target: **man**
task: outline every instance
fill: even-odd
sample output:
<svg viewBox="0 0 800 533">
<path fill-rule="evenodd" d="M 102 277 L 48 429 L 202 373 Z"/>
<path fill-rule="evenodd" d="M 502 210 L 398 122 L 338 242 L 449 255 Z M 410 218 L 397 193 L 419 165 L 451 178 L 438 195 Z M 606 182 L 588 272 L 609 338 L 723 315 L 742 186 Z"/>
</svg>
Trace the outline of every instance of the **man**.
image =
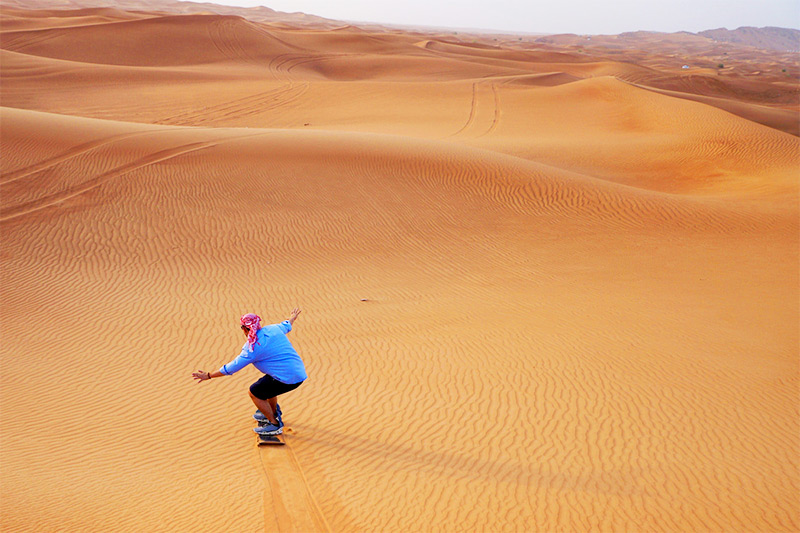
<svg viewBox="0 0 800 533">
<path fill-rule="evenodd" d="M 287 337 L 296 319 L 301 312 L 300 308 L 294 308 L 288 319 L 280 323 L 261 327 L 259 315 L 251 313 L 245 314 L 240 319 L 241 328 L 247 339 L 239 356 L 216 371 L 212 372 L 198 371 L 193 373 L 193 378 L 199 382 L 226 375 L 231 375 L 248 365 L 252 364 L 265 375 L 250 386 L 250 397 L 258 409 L 253 417 L 257 420 L 266 420 L 269 424 L 253 429 L 257 433 L 263 435 L 275 435 L 283 432 L 282 414 L 277 401 L 277 396 L 295 389 L 301 385 L 307 377 L 303 362 Z"/>
</svg>

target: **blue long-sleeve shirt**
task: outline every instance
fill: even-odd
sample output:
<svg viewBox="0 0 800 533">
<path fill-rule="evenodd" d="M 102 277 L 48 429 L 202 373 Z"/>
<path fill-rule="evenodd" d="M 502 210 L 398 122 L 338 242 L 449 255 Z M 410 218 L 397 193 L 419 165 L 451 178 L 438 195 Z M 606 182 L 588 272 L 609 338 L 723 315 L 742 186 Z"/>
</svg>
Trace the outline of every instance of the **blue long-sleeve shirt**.
<svg viewBox="0 0 800 533">
<path fill-rule="evenodd" d="M 240 370 L 249 364 L 253 364 L 258 370 L 284 383 L 293 384 L 306 380 L 307 376 L 303 362 L 286 335 L 292 328 L 291 323 L 287 320 L 280 323 L 261 327 L 257 333 L 257 342 L 250 351 L 249 342 L 245 343 L 239 356 L 219 369 L 220 374 L 230 375 Z"/>
</svg>

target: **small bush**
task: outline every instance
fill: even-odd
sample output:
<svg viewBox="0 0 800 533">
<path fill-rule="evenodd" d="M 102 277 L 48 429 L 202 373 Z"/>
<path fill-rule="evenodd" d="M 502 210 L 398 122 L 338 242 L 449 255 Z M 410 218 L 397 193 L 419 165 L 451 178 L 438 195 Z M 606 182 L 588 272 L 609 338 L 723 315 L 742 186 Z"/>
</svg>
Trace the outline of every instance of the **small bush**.
<svg viewBox="0 0 800 533">
<path fill-rule="evenodd" d="M 720 69 L 724 68 L 724 64 L 722 63 L 721 63 L 716 66 Z"/>
</svg>

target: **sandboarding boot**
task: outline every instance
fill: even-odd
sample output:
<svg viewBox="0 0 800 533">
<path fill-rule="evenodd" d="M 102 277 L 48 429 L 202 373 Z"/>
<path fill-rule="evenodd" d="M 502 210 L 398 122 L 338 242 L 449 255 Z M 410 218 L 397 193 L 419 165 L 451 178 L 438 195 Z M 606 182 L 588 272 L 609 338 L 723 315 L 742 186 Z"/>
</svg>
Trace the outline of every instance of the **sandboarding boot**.
<svg viewBox="0 0 800 533">
<path fill-rule="evenodd" d="M 276 425 L 266 422 L 263 426 L 261 422 L 259 427 L 253 428 L 254 432 L 260 435 L 277 435 L 283 432 L 282 424 Z"/>
<path fill-rule="evenodd" d="M 264 427 L 270 425 L 275 426 L 276 424 L 273 424 L 266 419 L 266 417 L 263 419 L 259 419 L 257 423 L 259 427 Z M 277 419 L 277 427 L 282 428 L 284 427 L 284 424 L 280 418 Z"/>
<path fill-rule="evenodd" d="M 254 419 L 260 423 L 263 422 L 268 422 L 268 420 L 264 414 L 260 410 L 256 410 L 255 414 L 253 416 Z M 282 424 L 282 413 L 281 409 L 279 405 L 277 405 L 276 413 L 276 417 L 278 421 Z"/>
</svg>

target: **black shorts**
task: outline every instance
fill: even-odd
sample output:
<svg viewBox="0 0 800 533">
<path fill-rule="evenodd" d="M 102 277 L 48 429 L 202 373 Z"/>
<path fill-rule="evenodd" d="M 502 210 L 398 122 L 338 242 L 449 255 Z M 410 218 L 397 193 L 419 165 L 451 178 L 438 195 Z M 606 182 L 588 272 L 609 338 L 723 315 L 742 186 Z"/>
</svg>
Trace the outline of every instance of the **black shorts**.
<svg viewBox="0 0 800 533">
<path fill-rule="evenodd" d="M 268 374 L 266 374 L 250 386 L 250 392 L 258 399 L 265 400 L 269 399 L 293 390 L 300 386 L 303 382 L 303 381 L 293 384 L 287 384 L 277 380 Z"/>
</svg>

